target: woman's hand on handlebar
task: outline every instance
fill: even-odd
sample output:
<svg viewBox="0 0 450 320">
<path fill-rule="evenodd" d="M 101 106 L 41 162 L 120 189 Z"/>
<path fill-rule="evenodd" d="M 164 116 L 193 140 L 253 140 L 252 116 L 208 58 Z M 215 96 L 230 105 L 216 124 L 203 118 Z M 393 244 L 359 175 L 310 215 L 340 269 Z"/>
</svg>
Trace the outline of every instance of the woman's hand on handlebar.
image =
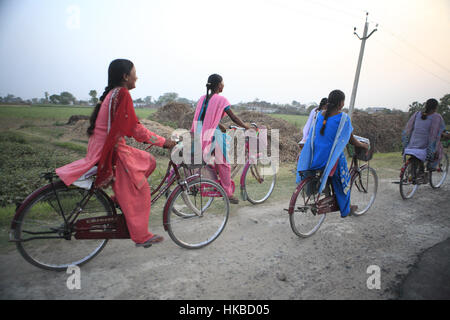
<svg viewBox="0 0 450 320">
<path fill-rule="evenodd" d="M 178 143 L 170 139 L 166 139 L 166 140 L 163 146 L 164 149 L 169 149 L 169 150 L 174 148 L 176 145 Z"/>
</svg>

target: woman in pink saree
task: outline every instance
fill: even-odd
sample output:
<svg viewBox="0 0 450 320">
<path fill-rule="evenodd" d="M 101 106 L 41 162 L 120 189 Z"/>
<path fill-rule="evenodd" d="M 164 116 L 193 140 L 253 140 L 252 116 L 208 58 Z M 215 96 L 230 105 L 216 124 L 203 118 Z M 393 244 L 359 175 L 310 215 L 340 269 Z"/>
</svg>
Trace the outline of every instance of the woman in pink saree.
<svg viewBox="0 0 450 320">
<path fill-rule="evenodd" d="M 203 159 L 208 158 L 208 154 L 214 152 L 215 166 L 218 172 L 221 186 L 223 187 L 231 203 L 237 204 L 240 201 L 234 196 L 231 181 L 231 168 L 227 158 L 226 143 L 227 138 L 225 132 L 226 130 L 224 126 L 220 124 L 220 120 L 227 115 L 231 118 L 231 120 L 239 126 L 250 130 L 250 126 L 241 121 L 231 110 L 231 105 L 225 97 L 218 95 L 223 91 L 224 87 L 223 78 L 217 74 L 213 74 L 208 79 L 206 95 L 201 97 L 197 104 L 193 121 L 191 131 L 201 136 Z"/>
<path fill-rule="evenodd" d="M 173 148 L 175 142 L 168 140 L 155 134 L 144 127 L 137 118 L 129 91 L 134 88 L 137 79 L 135 67 L 131 61 L 123 59 L 118 59 L 111 62 L 108 71 L 108 84 L 100 100 L 91 116 L 90 125 L 87 132 L 90 137 L 86 157 L 62 167 L 56 169 L 56 173 L 66 185 L 71 185 L 97 165 L 97 177 L 95 181 L 96 187 L 107 187 L 111 185 L 115 195 L 115 199 L 124 213 L 131 238 L 137 246 L 147 247 L 153 243 L 161 242 L 164 238 L 148 231 L 149 218 L 151 205 L 150 190 L 147 179 L 157 166 L 154 157 L 148 153 L 128 146 L 125 141 L 124 136 L 133 137 L 138 141 L 166 148 Z"/>
</svg>

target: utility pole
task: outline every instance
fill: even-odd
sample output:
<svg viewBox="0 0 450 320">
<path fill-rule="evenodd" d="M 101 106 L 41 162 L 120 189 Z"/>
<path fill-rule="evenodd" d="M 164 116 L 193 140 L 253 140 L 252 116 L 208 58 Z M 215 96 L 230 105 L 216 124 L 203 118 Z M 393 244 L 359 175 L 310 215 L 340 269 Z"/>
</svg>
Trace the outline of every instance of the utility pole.
<svg viewBox="0 0 450 320">
<path fill-rule="evenodd" d="M 364 29 L 364 33 L 362 39 L 356 32 L 356 26 L 354 29 L 354 34 L 362 41 L 360 51 L 358 63 L 356 72 L 354 82 L 351 98 L 349 109 L 349 115 L 351 119 L 352 115 L 354 108 L 359 80 L 362 63 L 365 47 L 366 40 L 369 39 L 372 34 L 378 30 L 376 28 L 368 35 L 369 24 L 368 19 L 368 15 L 369 13 L 367 11 L 366 16 L 366 20 Z M 378 24 L 375 26 L 378 27 Z"/>
</svg>

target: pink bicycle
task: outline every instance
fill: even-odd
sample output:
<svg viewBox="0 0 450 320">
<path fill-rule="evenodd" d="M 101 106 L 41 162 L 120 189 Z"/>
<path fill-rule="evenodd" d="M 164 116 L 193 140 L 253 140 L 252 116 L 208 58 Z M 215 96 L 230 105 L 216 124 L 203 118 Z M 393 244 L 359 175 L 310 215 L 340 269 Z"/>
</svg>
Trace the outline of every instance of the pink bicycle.
<svg viewBox="0 0 450 320">
<path fill-rule="evenodd" d="M 242 201 L 248 201 L 253 204 L 262 204 L 269 198 L 275 188 L 276 182 L 277 164 L 273 162 L 271 157 L 266 156 L 261 152 L 262 148 L 266 148 L 267 142 L 265 138 L 259 136 L 260 131 L 255 123 L 250 124 L 255 128 L 259 151 L 254 152 L 250 152 L 250 141 L 249 137 L 245 137 L 245 164 L 236 163 L 231 166 L 232 189 L 235 190 L 235 184 L 233 180 L 242 169 L 240 180 L 240 190 Z M 201 172 L 201 176 L 212 181 L 220 183 L 217 171 L 214 166 L 208 165 L 201 168 L 201 171 L 191 171 L 185 174 L 190 175 Z M 205 197 L 210 196 L 206 208 L 209 206 L 217 195 L 211 194 L 204 194 Z M 244 130 L 246 129 L 235 126 L 229 126 L 231 130 Z"/>
<path fill-rule="evenodd" d="M 70 265 L 82 266 L 100 253 L 110 239 L 130 239 L 126 221 L 119 205 L 103 190 L 92 186 L 85 189 L 73 185 L 67 186 L 51 171 L 40 176 L 48 180 L 48 184 L 29 195 L 17 209 L 11 224 L 10 241 L 15 243 L 20 254 L 30 263 L 40 268 L 56 271 L 65 271 Z M 229 215 L 229 201 L 224 190 L 217 182 L 202 178 L 197 174 L 183 176 L 179 166 L 170 160 L 164 177 L 157 188 L 152 191 L 152 205 L 166 194 L 167 199 L 163 211 L 163 225 L 172 240 L 179 246 L 189 249 L 199 249 L 215 241 L 225 228 Z M 218 200 L 210 202 L 212 194 Z M 191 167 L 182 164 L 184 171 Z"/>
</svg>

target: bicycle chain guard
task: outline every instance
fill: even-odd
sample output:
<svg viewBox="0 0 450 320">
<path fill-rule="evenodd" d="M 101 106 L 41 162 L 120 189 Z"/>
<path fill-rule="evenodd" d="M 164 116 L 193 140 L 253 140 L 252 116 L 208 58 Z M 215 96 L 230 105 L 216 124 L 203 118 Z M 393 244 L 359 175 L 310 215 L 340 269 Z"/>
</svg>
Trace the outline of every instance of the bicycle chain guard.
<svg viewBox="0 0 450 320">
<path fill-rule="evenodd" d="M 339 211 L 340 210 L 335 197 L 333 196 L 328 196 L 321 200 L 317 203 L 318 214 L 322 214 Z"/>
<path fill-rule="evenodd" d="M 117 214 L 110 216 L 104 216 L 91 218 L 81 219 L 76 222 L 74 226 L 75 233 L 74 237 L 79 240 L 84 239 L 130 239 L 130 235 L 127 227 L 125 218 L 123 214 Z"/>
</svg>

